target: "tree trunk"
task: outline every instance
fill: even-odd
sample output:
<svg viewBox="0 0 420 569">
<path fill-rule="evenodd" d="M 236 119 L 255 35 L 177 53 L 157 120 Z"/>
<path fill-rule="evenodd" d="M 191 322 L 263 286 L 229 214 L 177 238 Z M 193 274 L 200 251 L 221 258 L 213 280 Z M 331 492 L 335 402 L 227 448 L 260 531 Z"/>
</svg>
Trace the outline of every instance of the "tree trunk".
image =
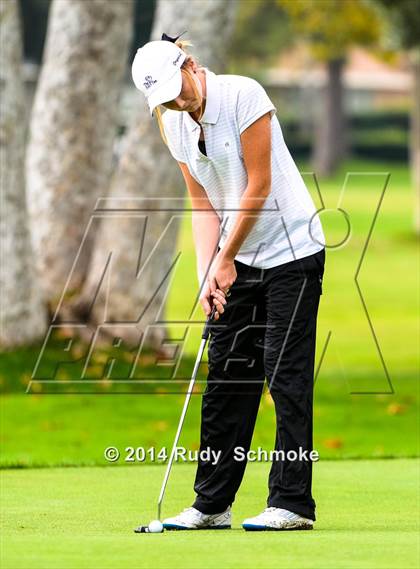
<svg viewBox="0 0 420 569">
<path fill-rule="evenodd" d="M 420 48 L 415 48 L 410 55 L 413 78 L 412 97 L 411 132 L 410 153 L 411 171 L 415 194 L 415 202 L 414 225 L 416 234 L 420 236 L 420 109 L 419 105 L 420 97 Z"/>
<path fill-rule="evenodd" d="M 185 190 L 182 176 L 177 165 L 162 141 L 156 121 L 151 118 L 142 94 L 138 93 L 139 110 L 124 141 L 120 162 L 112 182 L 109 201 L 104 209 L 115 208 L 124 210 L 103 219 L 90 271 L 79 306 L 88 307 L 90 321 L 95 324 L 115 323 L 111 335 L 121 337 L 131 343 L 139 342 L 140 333 L 147 328 L 148 334 L 144 344 L 158 348 L 166 332 L 165 325 L 147 327 L 163 317 L 166 294 L 169 286 L 167 275 L 174 260 L 179 221 L 173 212 L 164 209 L 175 205 L 173 198 L 178 198 L 178 206 L 181 212 Z M 195 45 L 191 52 L 197 55 L 201 64 L 212 69 L 217 73 L 221 71 L 226 60 L 226 45 L 231 33 L 237 6 L 236 1 L 214 0 L 203 0 L 192 7 L 190 0 L 160 0 L 157 6 L 151 40 L 161 39 L 162 31 L 172 36 L 188 30 L 183 37 L 191 40 Z M 144 262 L 159 240 L 156 252 L 145 265 Z M 148 216 L 147 225 L 144 216 Z"/>
<path fill-rule="evenodd" d="M 0 126 L 0 187 L 2 195 L 0 227 L 1 253 L 0 278 L 0 343 L 2 347 L 12 347 L 31 342 L 39 338 L 46 332 L 46 311 L 41 298 L 39 284 L 36 277 L 33 252 L 31 242 L 25 192 L 24 165 L 25 141 L 25 100 L 23 80 L 21 72 L 22 60 L 22 43 L 17 3 L 15 0 L 0 3 L 0 25 L 1 39 L 0 62 L 0 87 L 1 103 Z"/>
<path fill-rule="evenodd" d="M 108 0 L 54 0 L 50 9 L 49 22 L 43 63 L 33 106 L 27 164 L 28 196 L 35 245 L 47 299 L 52 304 L 61 295 L 73 263 L 81 245 L 83 236 L 97 198 L 107 194 L 112 166 L 113 145 L 116 134 L 118 99 L 127 61 L 132 24 L 132 1 L 128 0 L 112 2 Z M 85 278 L 93 244 L 90 235 L 81 248 L 76 270 L 73 274 L 72 287 L 78 289 Z"/>
<path fill-rule="evenodd" d="M 312 160 L 314 171 L 318 176 L 327 176 L 333 173 L 347 154 L 347 133 L 344 108 L 344 90 L 342 82 L 342 74 L 345 61 L 341 59 L 327 61 L 326 65 L 327 77 L 325 86 L 321 93 L 322 100 L 320 107 L 320 112 L 316 120 L 314 148 Z"/>
</svg>

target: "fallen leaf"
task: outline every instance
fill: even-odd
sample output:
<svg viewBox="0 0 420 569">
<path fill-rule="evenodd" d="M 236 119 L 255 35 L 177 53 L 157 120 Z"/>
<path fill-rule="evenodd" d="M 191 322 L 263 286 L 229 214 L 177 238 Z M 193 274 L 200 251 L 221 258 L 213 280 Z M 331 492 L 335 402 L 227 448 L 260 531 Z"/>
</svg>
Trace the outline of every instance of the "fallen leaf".
<svg viewBox="0 0 420 569">
<path fill-rule="evenodd" d="M 387 414 L 391 415 L 395 415 L 404 414 L 407 408 L 407 406 L 402 404 L 396 403 L 392 403 L 388 405 L 387 410 Z"/>
<path fill-rule="evenodd" d="M 331 449 L 337 449 L 342 447 L 343 446 L 343 442 L 341 439 L 337 438 L 332 438 L 330 439 L 325 439 L 323 442 L 324 446 Z"/>
<path fill-rule="evenodd" d="M 168 429 L 169 425 L 167 421 L 165 421 L 161 420 L 154 423 L 153 422 L 153 426 L 154 430 L 161 432 L 165 431 Z"/>
</svg>

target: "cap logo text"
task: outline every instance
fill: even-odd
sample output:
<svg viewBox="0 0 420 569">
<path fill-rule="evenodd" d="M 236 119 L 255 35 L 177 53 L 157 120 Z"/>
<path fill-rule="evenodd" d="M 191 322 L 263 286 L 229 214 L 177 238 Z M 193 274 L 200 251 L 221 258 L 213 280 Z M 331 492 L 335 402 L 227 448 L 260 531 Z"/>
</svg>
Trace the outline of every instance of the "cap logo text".
<svg viewBox="0 0 420 569">
<path fill-rule="evenodd" d="M 173 62 L 173 65 L 177 65 L 178 62 L 181 56 L 181 53 L 179 53 L 177 57 Z"/>
<path fill-rule="evenodd" d="M 145 79 L 144 83 L 143 83 L 146 89 L 149 89 L 151 86 L 157 82 L 157 80 L 154 80 L 151 75 L 146 75 L 144 79 Z"/>
</svg>

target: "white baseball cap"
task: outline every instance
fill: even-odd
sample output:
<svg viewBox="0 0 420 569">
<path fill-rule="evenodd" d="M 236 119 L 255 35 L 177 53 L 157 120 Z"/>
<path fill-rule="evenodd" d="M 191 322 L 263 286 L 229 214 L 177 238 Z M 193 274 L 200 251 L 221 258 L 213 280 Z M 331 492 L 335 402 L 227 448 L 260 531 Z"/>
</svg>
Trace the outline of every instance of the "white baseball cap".
<svg viewBox="0 0 420 569">
<path fill-rule="evenodd" d="M 176 44 L 166 40 L 157 40 L 146 43 L 143 47 L 138 49 L 132 64 L 132 77 L 136 87 L 146 96 L 147 101 L 151 115 L 153 116 L 153 110 L 160 104 L 173 100 L 180 94 L 182 87 L 182 74 L 180 69 L 187 55 L 184 51 L 179 48 Z"/>
</svg>

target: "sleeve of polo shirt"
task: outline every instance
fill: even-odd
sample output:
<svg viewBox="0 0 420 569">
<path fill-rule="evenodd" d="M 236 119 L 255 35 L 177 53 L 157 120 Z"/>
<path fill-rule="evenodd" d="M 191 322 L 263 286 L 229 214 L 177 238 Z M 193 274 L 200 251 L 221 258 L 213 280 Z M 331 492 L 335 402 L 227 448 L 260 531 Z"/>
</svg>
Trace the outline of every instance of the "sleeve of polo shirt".
<svg viewBox="0 0 420 569">
<path fill-rule="evenodd" d="M 247 78 L 247 81 L 243 83 L 239 90 L 237 102 L 237 117 L 240 134 L 254 122 L 263 115 L 270 111 L 272 116 L 277 110 L 264 89 L 257 81 L 251 78 Z"/>
<path fill-rule="evenodd" d="M 168 120 L 167 112 L 162 113 L 162 121 L 167 142 L 168 147 L 171 154 L 176 161 L 182 162 L 186 162 L 183 151 L 179 143 L 180 137 L 175 128 L 176 124 L 173 120 Z"/>
</svg>

